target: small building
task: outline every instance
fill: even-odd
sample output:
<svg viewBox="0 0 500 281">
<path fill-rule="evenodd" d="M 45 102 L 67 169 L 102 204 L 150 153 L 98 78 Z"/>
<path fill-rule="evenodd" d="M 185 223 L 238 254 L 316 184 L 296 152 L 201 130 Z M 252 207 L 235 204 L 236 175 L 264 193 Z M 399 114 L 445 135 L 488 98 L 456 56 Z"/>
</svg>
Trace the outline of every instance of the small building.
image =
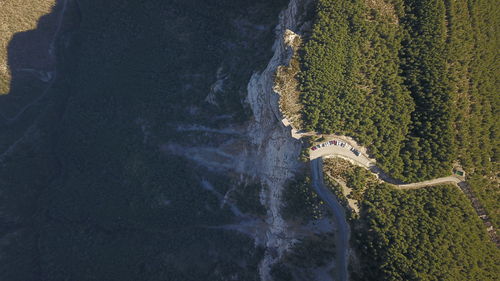
<svg viewBox="0 0 500 281">
<path fill-rule="evenodd" d="M 456 167 L 453 171 L 454 174 L 459 176 L 461 177 L 465 177 L 465 171 L 461 169 L 457 168 Z"/>
</svg>

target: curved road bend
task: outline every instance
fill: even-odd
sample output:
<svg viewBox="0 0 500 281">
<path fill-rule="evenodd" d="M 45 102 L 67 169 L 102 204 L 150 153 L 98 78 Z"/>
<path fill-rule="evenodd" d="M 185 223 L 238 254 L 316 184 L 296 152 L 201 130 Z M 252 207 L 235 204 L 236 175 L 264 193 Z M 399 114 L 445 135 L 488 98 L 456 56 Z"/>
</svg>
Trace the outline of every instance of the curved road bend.
<svg viewBox="0 0 500 281">
<path fill-rule="evenodd" d="M 314 187 L 323 199 L 327 202 L 334 212 L 336 218 L 339 222 L 339 226 L 345 221 L 345 216 L 342 212 L 336 211 L 338 203 L 335 197 L 330 201 L 326 199 L 330 193 L 323 185 L 322 170 L 322 157 L 337 157 L 349 160 L 354 163 L 369 170 L 381 180 L 392 185 L 395 189 L 404 190 L 414 189 L 443 184 L 452 184 L 458 187 L 468 198 L 471 202 L 474 209 L 485 225 L 488 233 L 492 241 L 500 248 L 500 240 L 497 235 L 494 227 L 481 204 L 471 191 L 470 186 L 465 182 L 464 178 L 460 177 L 454 175 L 415 183 L 403 183 L 391 177 L 376 165 L 376 160 L 370 158 L 364 153 L 356 157 L 353 152 L 348 149 L 333 145 L 314 150 L 309 149 L 312 168 L 313 178 L 317 181 L 313 181 Z M 364 150 L 355 143 L 354 147 L 359 150 Z M 343 139 L 341 140 L 353 146 L 353 144 Z M 326 194 L 322 193 L 321 189 L 326 190 Z M 339 220 L 339 216 L 343 216 L 344 218 Z M 348 242 L 348 238 L 344 241 Z"/>
<path fill-rule="evenodd" d="M 350 231 L 346 218 L 345 211 L 335 195 L 324 186 L 322 164 L 322 157 L 311 160 L 312 184 L 317 193 L 326 204 L 331 208 L 337 225 L 336 242 L 336 271 L 338 275 L 337 281 L 348 281 L 348 250 Z"/>
<path fill-rule="evenodd" d="M 376 160 L 370 158 L 364 154 L 357 156 L 351 151 L 348 149 L 333 145 L 327 147 L 321 148 L 314 151 L 310 149 L 310 159 L 317 159 L 329 157 L 337 157 L 349 160 L 354 163 L 371 171 L 373 174 L 377 175 L 380 180 L 392 185 L 397 189 L 414 189 L 429 186 L 440 184 L 452 184 L 457 185 L 464 180 L 456 176 L 450 176 L 414 183 L 405 184 L 393 178 L 376 165 Z"/>
</svg>

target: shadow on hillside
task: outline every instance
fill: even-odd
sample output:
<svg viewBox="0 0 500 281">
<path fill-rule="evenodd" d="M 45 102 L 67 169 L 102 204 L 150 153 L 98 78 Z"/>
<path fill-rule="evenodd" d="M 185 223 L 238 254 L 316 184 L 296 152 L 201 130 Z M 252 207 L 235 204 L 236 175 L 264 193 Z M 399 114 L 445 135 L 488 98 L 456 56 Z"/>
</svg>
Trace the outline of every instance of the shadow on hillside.
<svg viewBox="0 0 500 281">
<path fill-rule="evenodd" d="M 377 174 L 380 179 L 386 182 L 394 185 L 398 185 L 405 184 L 405 182 L 395 179 L 390 176 L 383 171 L 382 169 L 375 165 L 371 165 L 369 169 L 372 173 Z"/>
<path fill-rule="evenodd" d="M 56 75 L 55 69 L 57 60 L 57 38 L 56 33 L 62 34 L 65 29 L 62 16 L 64 8 L 64 0 L 54 0 L 55 4 L 51 12 L 39 18 L 36 29 L 24 31 L 14 34 L 8 45 L 7 54 L 8 66 L 11 73 L 10 90 L 7 95 L 0 95 L 0 110 L 1 116 L 4 122 L 11 123 L 15 122 L 31 105 L 37 104 L 41 97 L 51 85 Z"/>
<path fill-rule="evenodd" d="M 30 140 L 22 136 L 30 136 L 30 127 L 40 114 L 46 103 L 43 98 L 56 80 L 55 69 L 59 59 L 58 45 L 61 37 L 70 27 L 61 18 L 65 0 L 54 0 L 55 4 L 51 12 L 39 18 L 36 29 L 20 32 L 13 35 L 8 45 L 7 54 L 7 64 L 11 73 L 10 89 L 8 93 L 0 96 L 0 161 L 3 165 L 0 171 L 0 239 L 0 280 L 28 280 L 32 281 L 45 280 L 41 268 L 41 262 L 37 244 L 40 233 L 36 231 L 37 219 L 34 215 L 39 207 L 38 200 L 41 190 L 48 185 L 59 171 L 57 162 L 48 147 L 51 139 L 47 137 Z M 61 28 L 57 29 L 60 22 Z"/>
</svg>

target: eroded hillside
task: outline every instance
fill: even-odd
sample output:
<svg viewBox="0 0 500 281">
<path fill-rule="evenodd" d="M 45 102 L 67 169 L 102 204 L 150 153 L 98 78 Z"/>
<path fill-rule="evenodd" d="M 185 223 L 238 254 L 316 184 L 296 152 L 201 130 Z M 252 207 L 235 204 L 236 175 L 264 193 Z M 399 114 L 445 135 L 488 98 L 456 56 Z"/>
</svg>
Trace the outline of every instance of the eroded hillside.
<svg viewBox="0 0 500 281">
<path fill-rule="evenodd" d="M 289 137 L 289 130 L 281 125 L 277 94 L 272 91 L 276 69 L 290 59 L 283 40 L 285 30 L 292 29 L 299 33 L 306 1 L 154 1 L 119 1 L 63 0 L 45 17 L 59 19 L 46 25 L 56 31 L 54 41 L 45 48 L 26 49 L 27 53 L 48 61 L 54 55 L 52 75 L 41 87 L 30 87 L 24 80 L 24 92 L 11 92 L 1 99 L 2 127 L 2 147 L 0 179 L 1 197 L 1 273 L 8 280 L 142 280 L 268 280 L 281 275 L 280 268 L 287 267 L 286 274 L 309 280 L 330 274 L 332 256 L 316 257 L 319 263 L 296 266 L 309 257 L 299 250 L 309 245 L 321 246 L 319 237 L 332 237 L 334 229 L 324 208 L 320 210 L 322 217 L 309 217 L 302 221 L 282 216 L 282 191 L 303 168 L 298 160 L 301 143 Z M 34 30 L 16 34 L 14 38 L 26 37 L 14 51 L 19 51 L 36 39 L 53 40 L 38 32 L 44 25 Z M 13 72 L 13 82 L 22 77 Z"/>
</svg>

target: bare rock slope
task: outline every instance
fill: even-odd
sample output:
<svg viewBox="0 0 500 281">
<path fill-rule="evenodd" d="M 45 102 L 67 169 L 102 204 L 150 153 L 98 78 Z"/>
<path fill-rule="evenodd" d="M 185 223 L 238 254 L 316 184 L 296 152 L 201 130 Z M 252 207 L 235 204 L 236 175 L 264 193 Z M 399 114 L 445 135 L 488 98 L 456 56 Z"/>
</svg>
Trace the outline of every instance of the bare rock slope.
<svg viewBox="0 0 500 281">
<path fill-rule="evenodd" d="M 297 29 L 298 0 L 292 0 L 287 9 L 280 14 L 280 20 L 276 30 L 277 39 L 274 45 L 274 55 L 264 71 L 260 73 L 254 73 L 248 85 L 248 95 L 247 99 L 253 112 L 254 120 L 248 128 L 248 135 L 251 142 L 256 146 L 257 162 L 253 164 L 258 167 L 258 176 L 263 184 L 268 187 L 261 195 L 261 199 L 268 208 L 268 212 L 266 221 L 269 226 L 267 230 L 266 253 L 260 267 L 260 273 L 263 280 L 269 280 L 270 266 L 281 256 L 291 243 L 290 237 L 293 233 L 287 232 L 287 226 L 280 214 L 281 198 L 283 187 L 286 181 L 291 178 L 298 165 L 298 158 L 300 151 L 300 142 L 290 137 L 290 131 L 281 124 L 281 115 L 279 111 L 278 94 L 273 90 L 275 74 L 278 66 L 287 64 L 291 57 L 284 40 L 285 31 L 289 29 L 293 30 Z"/>
</svg>

